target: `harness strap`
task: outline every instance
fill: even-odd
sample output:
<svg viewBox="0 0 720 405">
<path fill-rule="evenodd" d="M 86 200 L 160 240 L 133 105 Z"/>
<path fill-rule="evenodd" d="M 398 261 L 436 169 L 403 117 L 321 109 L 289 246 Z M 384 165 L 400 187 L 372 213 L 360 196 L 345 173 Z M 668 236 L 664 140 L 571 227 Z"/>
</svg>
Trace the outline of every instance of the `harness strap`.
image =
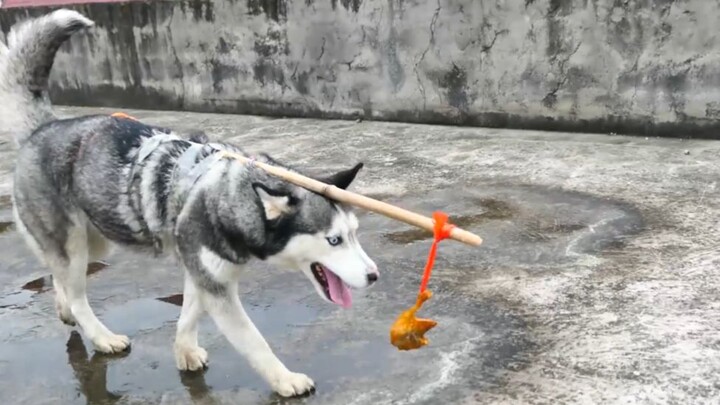
<svg viewBox="0 0 720 405">
<path fill-rule="evenodd" d="M 136 178 L 137 170 L 154 151 L 164 143 L 179 139 L 177 136 L 166 134 L 158 134 L 146 139 L 142 144 L 138 150 L 135 160 L 132 164 L 128 178 L 127 192 L 130 207 L 138 220 L 142 228 L 141 231 L 145 237 L 153 240 L 153 247 L 156 255 L 160 254 L 163 248 L 161 239 L 154 236 L 150 230 L 148 225 L 144 218 L 141 208 L 142 202 L 137 200 L 137 207 L 135 201 L 132 197 L 133 195 L 132 190 L 136 185 Z"/>
<path fill-rule="evenodd" d="M 194 162 L 196 156 L 201 152 L 201 149 L 189 151 L 190 149 L 183 154 L 180 159 L 183 160 L 183 164 L 178 164 L 176 176 L 177 186 L 174 193 L 173 202 L 175 212 L 177 215 L 184 205 L 192 189 L 207 172 L 218 162 L 222 160 L 225 156 L 217 151 L 193 166 L 192 167 L 190 162 Z M 196 145 L 201 147 L 206 145 Z M 175 214 L 175 219 L 178 217 Z"/>
</svg>

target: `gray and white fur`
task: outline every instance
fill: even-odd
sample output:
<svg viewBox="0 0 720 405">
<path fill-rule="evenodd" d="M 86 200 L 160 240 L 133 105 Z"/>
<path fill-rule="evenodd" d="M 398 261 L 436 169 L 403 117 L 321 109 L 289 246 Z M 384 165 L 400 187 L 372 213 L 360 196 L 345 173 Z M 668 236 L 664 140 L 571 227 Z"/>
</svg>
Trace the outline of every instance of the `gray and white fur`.
<svg viewBox="0 0 720 405">
<path fill-rule="evenodd" d="M 178 322 L 174 348 L 177 365 L 181 370 L 200 370 L 207 366 L 207 352 L 198 345 L 197 319 L 207 311 L 228 340 L 277 393 L 287 397 L 313 391 L 314 382 L 303 374 L 291 372 L 280 362 L 245 312 L 238 296 L 238 283 L 255 258 L 304 272 L 322 299 L 347 307 L 351 304 L 350 288 L 365 288 L 378 279 L 377 267 L 364 251 L 356 235 L 357 217 L 345 207 L 324 197 L 271 176 L 254 166 L 242 164 L 219 153 L 224 150 L 243 153 L 232 145 L 211 143 L 203 133 L 185 139 L 169 130 L 132 120 L 99 115 L 60 120 L 54 117 L 48 95 L 48 79 L 56 51 L 74 33 L 93 26 L 93 22 L 73 11 L 61 9 L 13 28 L 8 37 L 8 46 L 0 45 L 0 130 L 13 136 L 18 146 L 13 196 L 16 225 L 36 255 L 52 270 L 57 314 L 64 323 L 78 325 L 100 352 L 118 352 L 129 348 L 129 338 L 112 332 L 92 313 L 86 294 L 86 265 L 106 255 L 113 243 L 154 254 L 173 254 L 179 259 L 185 274 L 183 307 Z M 362 164 L 319 180 L 344 188 L 350 186 Z M 265 154 L 257 160 L 281 166 Z"/>
</svg>

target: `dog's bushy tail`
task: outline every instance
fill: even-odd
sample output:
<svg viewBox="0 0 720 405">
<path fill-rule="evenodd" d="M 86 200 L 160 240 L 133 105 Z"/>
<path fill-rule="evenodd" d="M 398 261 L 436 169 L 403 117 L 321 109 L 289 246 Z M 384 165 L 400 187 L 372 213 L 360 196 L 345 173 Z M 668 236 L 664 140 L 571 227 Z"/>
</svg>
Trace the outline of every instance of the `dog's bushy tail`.
<svg viewBox="0 0 720 405">
<path fill-rule="evenodd" d="M 74 11 L 66 9 L 59 9 L 44 16 L 17 24 L 12 28 L 7 37 L 7 46 L 0 41 L 0 133 L 3 137 L 12 136 L 17 145 L 21 145 L 34 130 L 41 125 L 55 119 L 48 93 L 50 71 L 53 65 L 56 53 L 61 45 L 72 35 L 79 30 L 93 26 L 94 22 Z"/>
</svg>

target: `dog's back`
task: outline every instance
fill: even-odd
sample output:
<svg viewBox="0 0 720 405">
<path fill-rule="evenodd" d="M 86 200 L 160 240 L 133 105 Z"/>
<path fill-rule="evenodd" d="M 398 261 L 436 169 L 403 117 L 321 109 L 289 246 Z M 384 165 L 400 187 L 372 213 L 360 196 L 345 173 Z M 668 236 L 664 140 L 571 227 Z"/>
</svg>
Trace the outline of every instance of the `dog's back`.
<svg viewBox="0 0 720 405">
<path fill-rule="evenodd" d="M 111 240 L 128 245 L 152 246 L 152 239 L 143 225 L 142 213 L 137 211 L 140 202 L 133 204 L 128 176 L 143 140 L 158 134 L 156 129 L 135 121 L 99 115 L 52 121 L 43 125 L 27 137 L 18 152 L 14 183 L 14 200 L 22 208 L 17 213 L 20 220 L 32 229 L 40 224 L 30 224 L 40 219 L 53 222 L 49 229 L 65 229 L 69 224 L 57 223 L 71 220 L 75 223 L 88 221 L 92 227 Z M 37 215 L 45 212 L 52 215 Z"/>
</svg>

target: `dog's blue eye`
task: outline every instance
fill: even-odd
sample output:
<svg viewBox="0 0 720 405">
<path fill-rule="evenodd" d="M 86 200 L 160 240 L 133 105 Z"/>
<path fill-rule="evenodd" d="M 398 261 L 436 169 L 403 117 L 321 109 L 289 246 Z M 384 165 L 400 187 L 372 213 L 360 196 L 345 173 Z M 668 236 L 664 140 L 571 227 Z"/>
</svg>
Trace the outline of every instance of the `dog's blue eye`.
<svg viewBox="0 0 720 405">
<path fill-rule="evenodd" d="M 342 243 L 342 238 L 340 237 L 330 237 L 326 238 L 328 242 L 331 246 L 336 246 Z"/>
</svg>

